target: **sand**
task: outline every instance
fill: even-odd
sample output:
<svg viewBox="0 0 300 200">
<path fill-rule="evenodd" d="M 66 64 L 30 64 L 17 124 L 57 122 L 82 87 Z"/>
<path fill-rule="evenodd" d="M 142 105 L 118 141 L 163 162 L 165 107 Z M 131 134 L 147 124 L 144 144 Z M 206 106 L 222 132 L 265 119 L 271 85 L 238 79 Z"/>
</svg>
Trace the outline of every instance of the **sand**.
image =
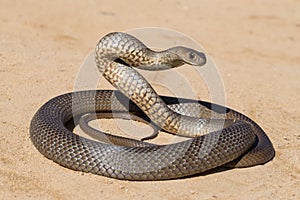
<svg viewBox="0 0 300 200">
<path fill-rule="evenodd" d="M 295 0 L 279 1 L 207 1 L 120 1 L 56 1 L 45 2 L 33 0 L 27 1 L 1 0 L 0 7 L 0 129 L 0 199 L 182 199 L 300 199 L 300 127 L 300 86 L 299 82 L 300 72 L 300 12 L 300 2 Z M 70 170 L 62 167 L 41 155 L 32 144 L 29 135 L 30 120 L 39 107 L 49 99 L 63 93 L 73 91 L 77 75 L 83 60 L 94 48 L 99 38 L 112 31 L 125 31 L 133 29 L 153 26 L 172 29 L 187 35 L 205 48 L 207 54 L 215 63 L 222 79 L 226 96 L 226 105 L 246 114 L 263 127 L 272 141 L 276 150 L 276 157 L 270 162 L 264 165 L 242 169 L 236 169 L 184 179 L 154 182 L 137 182 L 123 181 Z M 195 92 L 197 98 L 211 100 L 208 92 L 201 90 Z M 193 80 L 195 87 L 206 88 L 201 81 Z"/>
</svg>

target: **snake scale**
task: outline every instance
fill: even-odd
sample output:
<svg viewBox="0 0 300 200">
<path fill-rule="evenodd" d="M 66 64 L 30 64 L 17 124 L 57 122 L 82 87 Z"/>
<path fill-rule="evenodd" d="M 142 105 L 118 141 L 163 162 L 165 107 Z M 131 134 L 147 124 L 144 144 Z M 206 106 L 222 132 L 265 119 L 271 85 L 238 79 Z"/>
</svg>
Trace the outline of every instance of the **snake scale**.
<svg viewBox="0 0 300 200">
<path fill-rule="evenodd" d="M 107 90 L 97 90 L 72 92 L 55 97 L 44 104 L 33 116 L 30 126 L 30 137 L 35 147 L 46 157 L 61 165 L 70 169 L 97 174 L 118 179 L 135 180 L 158 180 L 179 178 L 200 173 L 220 166 L 245 167 L 266 163 L 274 157 L 275 153 L 272 143 L 262 129 L 252 120 L 240 113 L 231 109 L 206 102 L 187 99 L 178 100 L 177 98 L 160 96 L 155 92 L 151 86 L 133 67 L 150 70 L 163 70 L 180 66 L 186 64 L 201 66 L 207 62 L 204 54 L 195 50 L 180 46 L 175 47 L 159 52 L 151 50 L 136 38 L 126 33 L 115 32 L 105 35 L 98 43 L 95 50 L 95 58 L 98 69 L 101 73 L 119 91 Z M 154 123 L 166 132 L 191 138 L 187 140 L 167 145 L 157 145 L 132 139 L 124 140 L 121 145 L 114 141 L 106 143 L 89 139 L 79 136 L 68 129 L 65 124 L 75 117 L 94 112 L 124 112 L 124 105 L 120 99 L 130 99 L 126 112 L 144 114 Z M 223 108 L 220 112 L 217 108 Z"/>
</svg>

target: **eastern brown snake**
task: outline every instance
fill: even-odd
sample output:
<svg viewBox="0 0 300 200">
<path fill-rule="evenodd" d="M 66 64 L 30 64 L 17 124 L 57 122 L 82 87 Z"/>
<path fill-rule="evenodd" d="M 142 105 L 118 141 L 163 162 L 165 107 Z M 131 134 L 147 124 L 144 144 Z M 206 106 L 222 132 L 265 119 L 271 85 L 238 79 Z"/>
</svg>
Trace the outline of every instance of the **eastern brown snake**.
<svg viewBox="0 0 300 200">
<path fill-rule="evenodd" d="M 116 87 L 119 91 L 104 90 L 75 92 L 61 95 L 50 100 L 39 109 L 32 119 L 30 127 L 30 134 L 33 144 L 43 155 L 57 163 L 70 169 L 102 175 L 114 178 L 132 180 L 157 180 L 178 178 L 200 173 L 219 166 L 244 167 L 266 163 L 274 157 L 275 152 L 271 142 L 262 129 L 252 120 L 236 111 L 210 103 L 194 100 L 184 99 L 179 102 L 177 98 L 158 96 L 149 84 L 133 67 L 151 70 L 158 70 L 178 67 L 184 64 L 199 66 L 204 65 L 206 61 L 203 53 L 184 47 L 176 47 L 160 52 L 153 51 L 148 48 L 136 38 L 126 33 L 115 32 L 107 35 L 100 40 L 95 49 L 96 63 L 100 72 L 110 83 Z M 66 128 L 66 123 L 75 116 L 80 116 L 86 113 L 95 112 L 124 112 L 124 105 L 118 101 L 127 97 L 131 99 L 127 112 L 144 114 L 153 122 L 167 132 L 192 138 L 185 141 L 168 145 L 158 145 L 137 141 L 133 144 L 126 146 L 126 141 L 120 145 L 95 141 L 77 135 Z M 211 109 L 214 108 L 224 108 L 220 111 Z M 198 108 L 202 112 L 195 112 Z"/>
</svg>

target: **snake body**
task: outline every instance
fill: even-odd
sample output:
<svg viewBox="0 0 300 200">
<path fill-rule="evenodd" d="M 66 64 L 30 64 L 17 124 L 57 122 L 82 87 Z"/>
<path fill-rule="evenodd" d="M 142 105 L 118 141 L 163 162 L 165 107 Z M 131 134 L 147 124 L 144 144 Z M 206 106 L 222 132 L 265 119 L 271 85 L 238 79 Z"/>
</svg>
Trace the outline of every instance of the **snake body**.
<svg viewBox="0 0 300 200">
<path fill-rule="evenodd" d="M 179 103 L 176 98 L 159 96 L 145 79 L 131 67 L 136 67 L 149 70 L 162 70 L 180 66 L 186 63 L 197 66 L 203 66 L 206 61 L 203 53 L 184 47 L 176 47 L 160 52 L 152 51 L 136 38 L 128 34 L 116 32 L 104 36 L 96 46 L 95 54 L 97 67 L 103 76 L 120 91 L 103 90 L 74 92 L 61 95 L 50 100 L 41 107 L 32 118 L 30 129 L 31 140 L 35 146 L 43 155 L 61 165 L 74 170 L 93 173 L 114 178 L 132 180 L 157 180 L 179 178 L 203 172 L 216 167 L 225 165 L 235 167 L 243 167 L 266 163 L 274 157 L 275 152 L 271 142 L 262 129 L 253 121 L 240 113 L 230 109 L 205 102 L 185 99 Z M 100 142 L 80 137 L 66 128 L 66 123 L 74 117 L 93 112 L 124 112 L 124 104 L 119 101 L 119 97 L 131 99 L 128 112 L 145 114 L 158 126 L 168 132 L 192 138 L 185 141 L 168 145 L 158 145 L 132 140 L 130 145 L 118 145 Z M 215 107 L 224 108 L 221 113 L 211 108 Z"/>
</svg>

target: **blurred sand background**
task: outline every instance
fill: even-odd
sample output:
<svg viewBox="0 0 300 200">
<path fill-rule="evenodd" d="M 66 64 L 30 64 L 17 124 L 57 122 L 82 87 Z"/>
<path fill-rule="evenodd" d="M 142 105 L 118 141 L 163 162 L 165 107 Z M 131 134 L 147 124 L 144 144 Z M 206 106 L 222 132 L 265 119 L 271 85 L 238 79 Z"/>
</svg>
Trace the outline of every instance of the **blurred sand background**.
<svg viewBox="0 0 300 200">
<path fill-rule="evenodd" d="M 179 199 L 300 199 L 300 127 L 300 53 L 300 2 L 295 0 L 279 1 L 191 1 L 154 0 L 150 1 L 44 1 L 30 0 L 26 1 L 0 0 L 0 149 L 0 199 Z M 202 45 L 217 65 L 225 87 L 227 106 L 242 112 L 262 126 L 272 141 L 276 150 L 276 156 L 274 160 L 264 165 L 243 169 L 237 169 L 184 179 L 155 182 L 136 182 L 122 181 L 80 172 L 76 172 L 62 167 L 47 159 L 36 150 L 29 137 L 29 124 L 32 116 L 41 105 L 51 98 L 60 94 L 72 91 L 80 65 L 84 59 L 94 48 L 99 38 L 110 32 L 153 26 L 174 29 L 189 36 Z M 199 98 L 209 100 L 205 93 L 199 90 Z"/>
</svg>

